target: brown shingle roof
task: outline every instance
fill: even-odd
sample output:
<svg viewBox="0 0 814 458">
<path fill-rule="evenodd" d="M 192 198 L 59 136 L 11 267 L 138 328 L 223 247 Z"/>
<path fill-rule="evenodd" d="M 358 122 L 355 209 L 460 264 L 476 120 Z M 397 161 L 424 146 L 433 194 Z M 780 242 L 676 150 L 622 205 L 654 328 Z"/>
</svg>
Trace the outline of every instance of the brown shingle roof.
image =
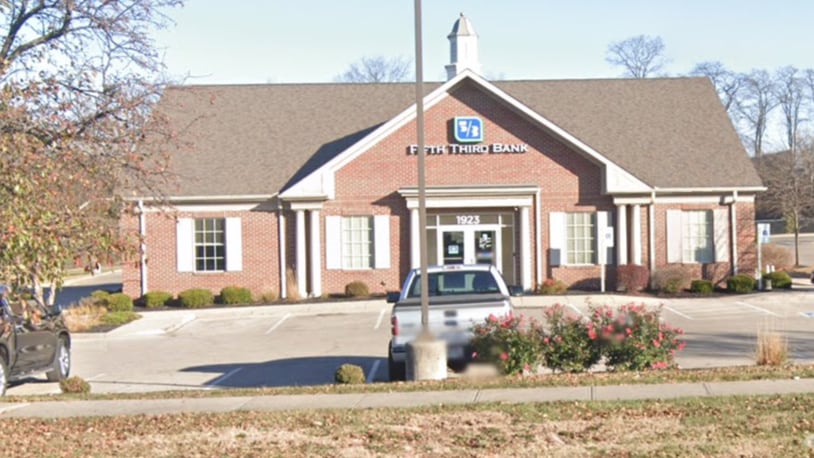
<svg viewBox="0 0 814 458">
<path fill-rule="evenodd" d="M 179 190 L 170 194 L 178 196 L 228 196 L 273 194 L 289 186 L 414 103 L 415 90 L 413 83 L 357 84 L 332 84 L 286 84 L 227 86 L 185 86 L 168 88 L 160 105 L 177 127 L 188 126 L 183 136 L 195 143 L 192 152 L 174 154 L 172 168 L 180 175 Z M 662 187 L 710 187 L 761 186 L 760 181 L 710 83 L 704 78 L 679 78 L 675 79 L 532 81 L 495 82 L 496 86 L 565 130 L 651 186 Z M 441 83 L 429 83 L 426 91 L 436 89 Z"/>
</svg>

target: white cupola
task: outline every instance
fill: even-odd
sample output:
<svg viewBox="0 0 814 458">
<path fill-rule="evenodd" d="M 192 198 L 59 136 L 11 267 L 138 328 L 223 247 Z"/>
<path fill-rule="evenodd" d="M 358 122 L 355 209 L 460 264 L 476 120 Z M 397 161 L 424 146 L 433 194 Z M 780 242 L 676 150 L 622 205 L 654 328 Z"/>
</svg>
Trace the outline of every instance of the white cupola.
<svg viewBox="0 0 814 458">
<path fill-rule="evenodd" d="M 447 79 L 450 80 L 463 70 L 467 68 L 479 74 L 480 72 L 480 65 L 478 55 L 478 37 L 470 21 L 461 13 L 459 18 L 454 24 L 451 32 L 447 37 L 450 42 L 450 64 L 445 66 L 447 73 Z"/>
</svg>

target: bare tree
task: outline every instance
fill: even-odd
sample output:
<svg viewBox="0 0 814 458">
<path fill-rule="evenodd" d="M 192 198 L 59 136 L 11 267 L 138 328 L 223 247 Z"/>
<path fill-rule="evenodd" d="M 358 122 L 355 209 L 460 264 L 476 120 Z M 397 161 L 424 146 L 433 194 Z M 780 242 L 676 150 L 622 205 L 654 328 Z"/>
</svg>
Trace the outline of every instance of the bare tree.
<svg viewBox="0 0 814 458">
<path fill-rule="evenodd" d="M 182 5 L 182 0 L 1 0 L 2 19 L 0 25 L 0 176 L 0 277 L 16 286 L 33 286 L 35 300 L 45 306 L 42 284 L 50 281 L 51 291 L 47 302 L 54 304 L 54 287 L 59 287 L 71 262 L 83 263 L 88 257 L 108 259 L 135 247 L 122 238 L 115 223 L 124 209 L 125 190 L 157 190 L 166 178 L 167 158 L 164 152 L 172 133 L 152 109 L 163 87 L 159 79 L 164 69 L 152 42 L 151 32 L 170 23 L 163 10 Z M 149 137 L 162 147 L 141 148 Z"/>
<path fill-rule="evenodd" d="M 790 66 L 786 66 L 777 70 L 775 77 L 776 84 L 775 91 L 775 96 L 778 104 L 782 111 L 787 143 L 792 155 L 796 157 L 797 149 L 798 137 L 801 124 L 804 120 L 801 116 L 801 109 L 804 99 L 805 81 L 802 73 L 794 67 Z"/>
<path fill-rule="evenodd" d="M 625 69 L 624 75 L 635 78 L 646 78 L 654 75 L 661 71 L 668 61 L 664 54 L 665 46 L 661 38 L 640 35 L 618 42 L 613 42 L 608 47 L 605 60 L 612 65 L 620 66 Z"/>
<path fill-rule="evenodd" d="M 738 92 L 742 84 L 742 79 L 740 75 L 727 69 L 721 62 L 715 61 L 698 63 L 689 73 L 694 76 L 706 76 L 711 80 L 726 111 L 732 116 L 737 104 L 736 103 Z"/>
<path fill-rule="evenodd" d="M 785 219 L 787 228 L 793 231 L 795 236 L 795 265 L 799 265 L 799 237 L 801 222 L 804 218 L 810 216 L 814 211 L 814 146 L 810 139 L 806 142 L 799 144 L 799 154 L 795 155 L 788 151 L 766 155 L 755 158 L 757 170 L 768 190 L 758 195 L 756 204 L 758 213 Z"/>
<path fill-rule="evenodd" d="M 746 141 L 751 147 L 754 156 L 759 157 L 763 155 L 763 143 L 768 124 L 770 112 L 777 106 L 776 89 L 775 81 L 766 70 L 754 70 L 743 77 L 742 95 L 739 99 L 737 108 L 740 118 L 745 124 L 746 132 Z"/>
<path fill-rule="evenodd" d="M 366 57 L 355 63 L 351 64 L 349 68 L 343 73 L 335 78 L 335 81 L 342 82 L 362 83 L 367 82 L 396 82 L 405 81 L 410 78 L 410 71 L 412 63 L 411 59 L 404 57 L 388 58 L 381 56 L 374 57 Z"/>
</svg>

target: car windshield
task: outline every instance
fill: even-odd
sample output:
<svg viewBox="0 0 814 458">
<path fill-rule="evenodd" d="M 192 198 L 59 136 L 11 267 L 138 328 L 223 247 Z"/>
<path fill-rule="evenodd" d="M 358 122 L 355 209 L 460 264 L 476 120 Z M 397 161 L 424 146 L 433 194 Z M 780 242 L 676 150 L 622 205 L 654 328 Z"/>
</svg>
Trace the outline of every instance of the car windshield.
<svg viewBox="0 0 814 458">
<path fill-rule="evenodd" d="M 471 294 L 487 294 L 499 292 L 499 288 L 493 276 L 488 271 L 449 271 L 429 274 L 429 296 L 433 296 Z M 421 276 L 417 276 L 409 291 L 408 297 L 413 298 L 421 297 L 422 280 Z"/>
</svg>

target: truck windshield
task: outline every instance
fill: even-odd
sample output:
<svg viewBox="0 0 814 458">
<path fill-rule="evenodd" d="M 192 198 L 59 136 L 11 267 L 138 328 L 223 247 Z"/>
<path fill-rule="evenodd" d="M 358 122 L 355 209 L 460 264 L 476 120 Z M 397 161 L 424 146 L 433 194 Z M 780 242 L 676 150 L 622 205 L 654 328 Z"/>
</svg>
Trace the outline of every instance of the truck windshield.
<svg viewBox="0 0 814 458">
<path fill-rule="evenodd" d="M 455 295 L 468 294 L 491 294 L 499 292 L 499 287 L 493 276 L 489 272 L 483 271 L 448 271 L 429 274 L 429 296 Z M 417 276 L 411 286 L 407 297 L 412 298 L 421 297 L 422 280 L 421 276 Z"/>
</svg>

